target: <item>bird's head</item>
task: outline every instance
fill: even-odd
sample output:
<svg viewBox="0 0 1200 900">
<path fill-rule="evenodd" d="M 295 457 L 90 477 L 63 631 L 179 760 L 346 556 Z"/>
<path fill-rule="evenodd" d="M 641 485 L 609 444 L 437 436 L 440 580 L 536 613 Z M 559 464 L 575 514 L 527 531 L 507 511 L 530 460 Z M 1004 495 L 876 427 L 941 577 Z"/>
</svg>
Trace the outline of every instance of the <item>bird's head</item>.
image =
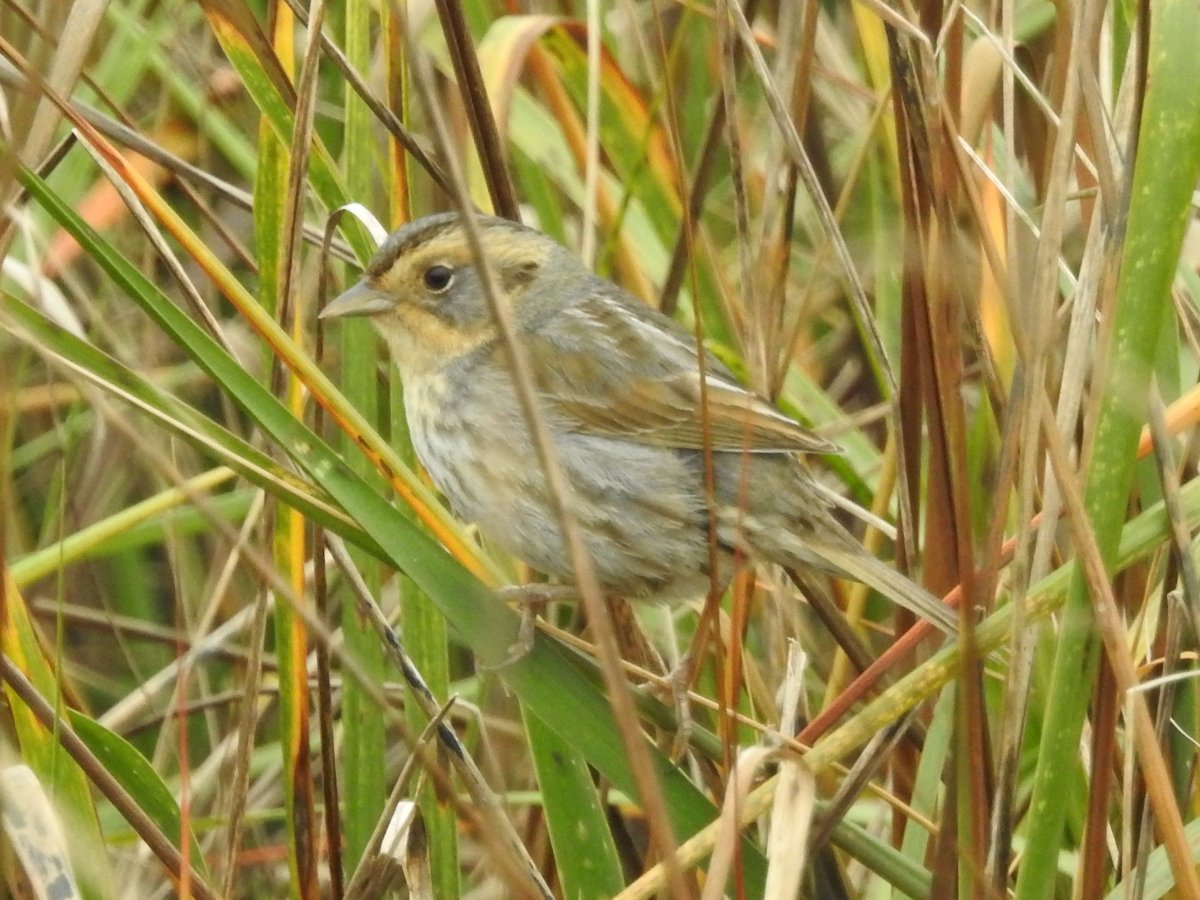
<svg viewBox="0 0 1200 900">
<path fill-rule="evenodd" d="M 369 316 L 389 345 L 402 377 L 436 368 L 495 339 L 496 327 L 484 289 L 481 275 L 463 221 L 457 212 L 427 216 L 401 227 L 387 238 L 365 269 L 363 278 L 322 310 L 321 319 L 357 316 Z M 544 234 L 508 220 L 486 216 L 475 217 L 482 247 L 500 302 L 505 303 L 520 321 L 521 298 L 551 260 L 569 254 Z"/>
</svg>

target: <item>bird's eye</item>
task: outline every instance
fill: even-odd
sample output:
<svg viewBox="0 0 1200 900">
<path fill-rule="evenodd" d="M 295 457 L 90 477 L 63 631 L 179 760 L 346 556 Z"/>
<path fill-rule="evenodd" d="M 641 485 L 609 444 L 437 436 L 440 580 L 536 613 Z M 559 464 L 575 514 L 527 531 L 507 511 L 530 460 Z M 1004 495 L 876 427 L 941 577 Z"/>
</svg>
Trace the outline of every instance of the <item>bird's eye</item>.
<svg viewBox="0 0 1200 900">
<path fill-rule="evenodd" d="M 433 265 L 424 271 L 423 280 L 425 286 L 431 293 L 441 293 L 448 289 L 453 282 L 454 272 L 451 268 L 443 265 Z"/>
</svg>

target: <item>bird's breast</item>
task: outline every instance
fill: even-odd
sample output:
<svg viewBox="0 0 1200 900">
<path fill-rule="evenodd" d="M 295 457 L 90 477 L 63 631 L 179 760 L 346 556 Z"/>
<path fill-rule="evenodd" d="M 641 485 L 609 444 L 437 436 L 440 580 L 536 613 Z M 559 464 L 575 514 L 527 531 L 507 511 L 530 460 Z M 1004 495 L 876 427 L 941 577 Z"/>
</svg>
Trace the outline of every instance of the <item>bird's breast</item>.
<svg viewBox="0 0 1200 900">
<path fill-rule="evenodd" d="M 476 452 L 468 444 L 468 417 L 464 415 L 461 398 L 456 397 L 450 381 L 441 372 L 407 379 L 404 383 L 404 400 L 406 416 L 413 445 L 419 459 L 439 489 L 457 504 L 461 491 L 455 489 L 458 478 L 455 472 L 472 464 Z"/>
<path fill-rule="evenodd" d="M 458 515 L 472 521 L 488 520 L 507 505 L 508 494 L 517 489 L 535 464 L 527 433 L 511 392 L 502 385 L 486 385 L 475 379 L 462 379 L 441 371 L 404 382 L 405 409 L 413 445 L 424 468 Z"/>
<path fill-rule="evenodd" d="M 405 403 L 413 444 L 425 469 L 459 516 L 476 523 L 483 534 L 514 555 L 551 574 L 570 579 L 573 568 L 535 449 L 510 384 L 477 370 L 466 385 L 442 375 L 405 382 Z M 613 593 L 635 596 L 656 595 L 675 588 L 682 579 L 689 582 L 686 593 L 702 592 L 708 555 L 702 486 L 686 454 L 617 439 L 567 432 L 549 417 L 558 462 L 569 483 L 573 510 L 603 587 Z"/>
</svg>

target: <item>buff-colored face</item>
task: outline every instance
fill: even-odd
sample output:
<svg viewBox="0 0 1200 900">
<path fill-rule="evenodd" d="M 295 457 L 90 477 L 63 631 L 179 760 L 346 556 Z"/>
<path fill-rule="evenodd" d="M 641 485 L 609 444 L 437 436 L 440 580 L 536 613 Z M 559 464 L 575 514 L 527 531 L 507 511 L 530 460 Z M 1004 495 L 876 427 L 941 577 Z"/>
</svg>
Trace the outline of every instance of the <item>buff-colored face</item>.
<svg viewBox="0 0 1200 900">
<path fill-rule="evenodd" d="M 361 281 L 326 307 L 320 317 L 369 316 L 389 344 L 402 376 L 421 373 L 469 352 L 495 337 L 495 325 L 465 230 L 457 214 L 442 214 L 422 219 L 403 227 L 389 236 L 365 270 Z M 534 280 L 556 245 L 536 232 L 503 219 L 479 216 L 476 221 L 501 302 L 511 303 Z"/>
</svg>

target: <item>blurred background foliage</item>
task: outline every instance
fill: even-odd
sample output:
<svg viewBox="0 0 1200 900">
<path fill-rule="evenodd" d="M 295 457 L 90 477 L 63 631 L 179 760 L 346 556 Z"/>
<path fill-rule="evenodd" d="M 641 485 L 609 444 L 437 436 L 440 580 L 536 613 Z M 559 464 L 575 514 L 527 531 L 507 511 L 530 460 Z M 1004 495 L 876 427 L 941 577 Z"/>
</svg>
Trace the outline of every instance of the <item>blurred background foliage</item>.
<svg viewBox="0 0 1200 900">
<path fill-rule="evenodd" d="M 1124 897 L 1198 896 L 1195 524 L 1198 252 L 1193 220 L 1200 159 L 1200 6 L 1193 0 L 1109 3 L 757 0 L 348 0 L 344 3 L 0 1 L 0 561 L 1 893 L 70 881 L 81 896 L 373 896 L 406 889 L 419 896 Z M 588 624 L 574 603 L 551 604 L 529 651 L 511 659 L 519 617 L 488 589 L 536 577 L 453 520 L 414 464 L 397 380 L 366 322 L 319 335 L 314 316 L 323 298 L 353 280 L 384 229 L 459 203 L 539 226 L 646 302 L 671 312 L 758 391 L 844 449 L 810 462 L 825 486 L 875 514 L 863 540 L 959 608 L 959 635 L 945 642 L 864 589 L 747 569 L 724 596 L 675 608 L 612 606 L 629 665 L 606 673 L 633 703 L 610 702 Z"/>
</svg>

